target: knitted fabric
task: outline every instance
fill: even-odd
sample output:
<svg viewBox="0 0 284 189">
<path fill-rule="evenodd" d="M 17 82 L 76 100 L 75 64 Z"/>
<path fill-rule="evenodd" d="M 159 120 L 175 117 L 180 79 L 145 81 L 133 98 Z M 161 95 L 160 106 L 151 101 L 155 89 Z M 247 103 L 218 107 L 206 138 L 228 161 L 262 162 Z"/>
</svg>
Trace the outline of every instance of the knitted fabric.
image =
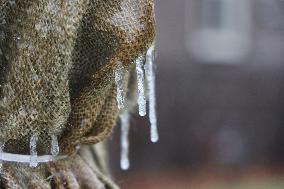
<svg viewBox="0 0 284 189">
<path fill-rule="evenodd" d="M 60 155 L 73 155 L 76 151 L 76 146 L 83 144 L 94 144 L 100 142 L 108 136 L 116 122 L 118 112 L 114 76 L 114 71 L 118 61 L 123 63 L 125 71 L 132 72 L 134 67 L 132 63 L 138 57 L 144 54 L 153 42 L 155 35 L 155 28 L 153 4 L 153 0 L 19 0 L 0 0 L 0 144 L 5 143 L 3 151 L 18 154 L 30 154 L 30 137 L 38 136 L 37 149 L 37 155 L 50 154 L 52 137 L 55 136 L 59 139 Z M 63 166 L 70 167 L 72 162 L 78 162 L 71 166 L 82 165 L 75 154 L 75 158 L 52 168 Z M 43 174 L 40 166 L 38 176 L 40 181 Z M 126 87 L 129 78 L 125 76 L 124 81 Z M 7 168 L 11 170 L 15 168 Z"/>
</svg>

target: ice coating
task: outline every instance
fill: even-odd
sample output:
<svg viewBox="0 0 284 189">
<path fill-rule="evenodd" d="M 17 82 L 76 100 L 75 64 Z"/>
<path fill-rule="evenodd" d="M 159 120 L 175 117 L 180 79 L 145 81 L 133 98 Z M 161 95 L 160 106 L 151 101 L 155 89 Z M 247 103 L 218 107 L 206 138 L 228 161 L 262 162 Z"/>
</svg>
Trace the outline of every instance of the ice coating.
<svg viewBox="0 0 284 189">
<path fill-rule="evenodd" d="M 38 136 L 34 135 L 30 138 L 30 166 L 32 167 L 36 167 L 38 165 L 37 156 L 37 152 L 36 148 L 37 144 L 36 144 L 38 140 Z"/>
<path fill-rule="evenodd" d="M 146 114 L 146 101 L 145 94 L 144 79 L 144 75 L 143 64 L 144 60 L 143 56 L 141 56 L 135 61 L 136 67 L 137 81 L 138 97 L 139 115 L 141 116 L 145 116 Z"/>
<path fill-rule="evenodd" d="M 117 64 L 117 66 L 115 72 L 115 80 L 117 95 L 117 104 L 119 109 L 125 108 L 124 107 L 124 102 L 123 85 L 123 67 L 122 62 L 118 61 Z"/>
<path fill-rule="evenodd" d="M 5 144 L 1 142 L 0 145 L 0 174 L 2 172 L 3 160 L 2 161 L 3 157 L 2 159 L 4 147 Z"/>
<path fill-rule="evenodd" d="M 16 154 L 8 153 L 3 152 L 2 155 L 1 160 L 4 161 L 10 162 L 25 163 L 30 163 L 31 155 Z M 50 155 L 43 155 L 41 156 L 37 156 L 37 163 L 44 163 L 54 161 L 54 157 Z M 67 158 L 67 156 L 60 156 L 55 159 L 58 160 L 59 160 Z"/>
<path fill-rule="evenodd" d="M 59 153 L 59 148 L 57 136 L 53 135 L 50 137 L 52 138 L 51 145 L 51 152 L 52 156 L 57 156 Z"/>
<path fill-rule="evenodd" d="M 129 159 L 128 154 L 129 156 L 129 140 L 128 138 L 130 125 L 129 124 L 129 113 L 126 111 L 125 111 L 120 115 L 121 127 L 121 154 L 120 165 L 122 170 L 127 170 L 129 167 L 130 166 Z"/>
<path fill-rule="evenodd" d="M 148 95 L 149 103 L 149 110 L 150 128 L 151 141 L 153 142 L 157 142 L 159 139 L 159 137 L 157 127 L 156 107 L 156 103 L 155 84 L 155 77 L 153 64 L 154 56 L 154 46 L 151 46 L 148 50 L 146 56 L 146 61 L 145 70 L 147 82 Z"/>
</svg>

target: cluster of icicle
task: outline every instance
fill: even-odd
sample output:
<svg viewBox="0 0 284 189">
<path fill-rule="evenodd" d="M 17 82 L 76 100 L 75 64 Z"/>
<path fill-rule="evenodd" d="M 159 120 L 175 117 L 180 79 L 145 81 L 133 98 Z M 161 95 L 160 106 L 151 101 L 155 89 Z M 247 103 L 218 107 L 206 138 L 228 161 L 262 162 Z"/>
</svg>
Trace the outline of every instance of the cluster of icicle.
<svg viewBox="0 0 284 189">
<path fill-rule="evenodd" d="M 155 78 L 153 65 L 154 53 L 154 45 L 148 49 L 146 56 L 146 62 L 144 56 L 140 56 L 135 62 L 136 65 L 137 83 L 138 98 L 137 101 L 139 109 L 139 116 L 145 116 L 147 111 L 146 108 L 146 94 L 145 90 L 146 88 L 148 93 L 149 109 L 149 113 L 151 136 L 151 142 L 157 142 L 159 138 L 157 128 L 156 110 L 155 108 L 156 104 L 155 89 Z M 124 109 L 125 102 L 125 98 L 123 88 L 123 75 L 124 77 L 123 65 L 121 62 L 117 62 L 117 67 L 115 71 L 115 81 L 117 89 L 117 100 L 118 108 L 122 110 L 122 113 L 120 114 L 121 126 L 121 158 L 120 165 L 123 170 L 127 170 L 129 167 L 129 160 L 128 156 L 129 148 L 128 134 L 130 125 L 129 124 L 129 115 L 128 111 Z M 3 151 L 4 149 L 5 143 L 0 143 L 0 171 L 2 166 L 2 162 L 5 161 L 25 163 L 29 163 L 31 167 L 37 167 L 38 163 L 42 163 L 52 161 L 56 158 L 59 153 L 59 147 L 57 137 L 54 135 L 51 136 L 51 155 L 47 155 L 37 156 L 37 146 L 38 136 L 33 134 L 30 139 L 30 155 L 17 154 L 7 153 Z M 148 86 L 144 87 L 145 82 Z"/>
<path fill-rule="evenodd" d="M 150 134 L 151 141 L 155 143 L 159 138 L 157 128 L 156 108 L 155 83 L 155 77 L 153 64 L 154 56 L 154 46 L 151 46 L 148 50 L 146 54 L 146 60 L 144 56 L 140 56 L 135 62 L 136 66 L 137 90 L 138 96 L 137 101 L 139 109 L 139 116 L 145 116 L 147 111 L 146 108 L 146 93 L 145 89 L 147 89 L 148 98 L 149 104 Z M 121 154 L 120 165 L 123 170 L 127 170 L 130 165 L 128 156 L 129 150 L 129 143 L 128 139 L 129 127 L 130 127 L 129 122 L 129 114 L 127 110 L 124 110 L 124 104 L 125 100 L 123 88 L 123 66 L 121 62 L 117 62 L 117 67 L 115 71 L 115 80 L 117 91 L 117 100 L 118 108 L 122 110 L 120 115 L 121 129 Z M 145 88 L 145 83 L 147 84 Z M 145 81 L 146 77 L 146 83 Z"/>
<path fill-rule="evenodd" d="M 37 167 L 38 163 L 43 163 L 53 161 L 59 153 L 59 147 L 57 137 L 54 135 L 51 136 L 52 140 L 51 141 L 51 152 L 50 150 L 51 155 L 44 155 L 38 156 L 37 153 L 37 145 L 38 137 L 37 135 L 33 135 L 32 137 L 31 135 L 29 147 L 30 147 L 30 155 L 18 154 L 7 153 L 3 151 L 4 149 L 5 143 L 0 144 L 0 169 L 1 171 L 3 161 L 13 162 L 24 163 L 30 163 L 28 164 L 32 167 Z"/>
</svg>

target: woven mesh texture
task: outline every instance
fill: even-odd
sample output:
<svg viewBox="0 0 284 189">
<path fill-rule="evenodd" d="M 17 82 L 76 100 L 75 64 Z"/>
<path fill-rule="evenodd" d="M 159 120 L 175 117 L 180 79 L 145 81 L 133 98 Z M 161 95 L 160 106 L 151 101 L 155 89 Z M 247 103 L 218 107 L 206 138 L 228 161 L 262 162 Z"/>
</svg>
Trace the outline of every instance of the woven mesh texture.
<svg viewBox="0 0 284 189">
<path fill-rule="evenodd" d="M 67 154 L 73 153 L 76 145 L 81 143 L 86 144 L 96 143 L 102 140 L 108 135 L 115 124 L 118 112 L 115 99 L 116 93 L 114 81 L 114 72 L 117 61 L 122 61 L 125 69 L 129 71 L 134 68 L 131 63 L 149 48 L 155 36 L 153 5 L 152 0 L 41 0 L 0 0 L 0 140 L 5 143 L 4 151 L 25 154 L 29 154 L 29 140 L 32 135 L 39 135 L 38 154 L 46 154 L 50 152 L 51 136 L 55 134 L 59 138 L 61 152 Z M 126 76 L 125 82 L 129 81 Z"/>
</svg>

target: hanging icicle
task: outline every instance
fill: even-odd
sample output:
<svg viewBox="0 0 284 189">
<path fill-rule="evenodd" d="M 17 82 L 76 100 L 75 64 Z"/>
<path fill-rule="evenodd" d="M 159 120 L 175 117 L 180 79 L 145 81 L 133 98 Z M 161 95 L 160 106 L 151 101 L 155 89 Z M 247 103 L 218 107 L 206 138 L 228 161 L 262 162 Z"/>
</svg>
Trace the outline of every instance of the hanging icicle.
<svg viewBox="0 0 284 189">
<path fill-rule="evenodd" d="M 145 116 L 146 114 L 146 100 L 145 96 L 144 79 L 144 75 L 143 64 L 144 60 L 143 56 L 141 56 L 135 61 L 136 65 L 137 82 L 138 92 L 138 97 L 139 115 L 141 116 Z"/>
<path fill-rule="evenodd" d="M 3 162 L 2 158 L 3 159 L 2 155 L 3 157 L 3 152 L 5 144 L 6 143 L 2 143 L 1 141 L 0 146 L 0 174 L 2 172 Z"/>
<path fill-rule="evenodd" d="M 59 153 L 59 147 L 58 143 L 57 136 L 53 135 L 50 137 L 52 138 L 51 145 L 51 153 L 53 157 L 57 156 Z"/>
<path fill-rule="evenodd" d="M 153 65 L 154 55 L 154 46 L 151 46 L 148 50 L 146 56 L 146 61 L 145 70 L 147 81 L 148 96 L 149 102 L 149 114 L 150 124 L 151 124 L 150 128 L 151 134 L 150 132 L 152 142 L 156 142 L 160 139 L 159 138 L 157 127 L 156 107 L 156 103 L 155 84 L 155 77 Z"/>
<path fill-rule="evenodd" d="M 38 140 L 38 136 L 37 135 L 33 135 L 30 140 L 30 166 L 32 167 L 36 167 L 38 165 L 37 156 L 37 152 L 36 145 L 38 144 L 36 144 Z"/>
<path fill-rule="evenodd" d="M 117 62 L 117 66 L 115 72 L 115 81 L 117 94 L 116 98 L 117 100 L 117 104 L 119 109 L 123 109 L 124 107 L 124 102 L 123 81 L 123 67 L 122 62 L 118 61 L 120 62 Z"/>
<path fill-rule="evenodd" d="M 123 111 L 121 115 L 120 114 L 121 128 L 121 156 L 120 163 L 121 169 L 126 170 L 128 169 L 130 165 L 129 160 L 129 137 L 128 139 L 130 125 L 129 124 L 129 114 L 127 111 Z"/>
<path fill-rule="evenodd" d="M 135 61 L 136 67 L 137 82 L 138 98 L 137 102 L 139 107 L 139 116 L 146 116 L 146 102 L 144 81 L 145 77 L 144 72 L 145 71 L 147 81 L 147 85 L 149 105 L 149 117 L 151 125 L 150 127 L 151 133 L 151 141 L 156 143 L 159 139 L 158 131 L 157 127 L 156 108 L 155 83 L 155 78 L 153 65 L 154 53 L 154 45 L 147 50 L 146 56 L 146 62 L 144 67 L 143 67 L 145 59 L 142 55 Z M 129 113 L 125 110 L 120 114 L 121 128 L 121 156 L 120 163 L 121 169 L 125 170 L 129 169 L 130 164 L 129 161 L 129 141 L 128 137 L 129 133 Z M 124 105 L 123 89 L 122 85 L 123 71 L 122 62 L 118 62 L 115 74 L 115 81 L 117 89 L 117 101 L 119 109 L 123 109 Z"/>
</svg>

